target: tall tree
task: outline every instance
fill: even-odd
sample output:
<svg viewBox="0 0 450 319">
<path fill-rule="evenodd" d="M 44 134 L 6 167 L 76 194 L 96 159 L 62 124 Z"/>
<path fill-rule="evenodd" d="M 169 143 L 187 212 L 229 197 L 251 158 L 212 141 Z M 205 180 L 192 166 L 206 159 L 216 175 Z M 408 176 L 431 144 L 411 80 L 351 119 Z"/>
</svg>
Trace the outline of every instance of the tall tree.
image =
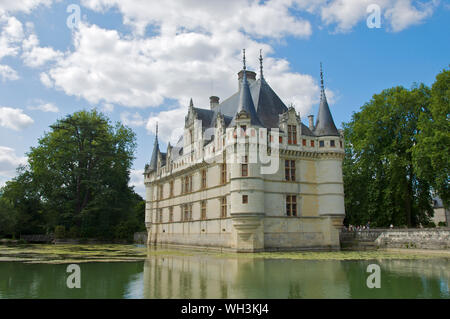
<svg viewBox="0 0 450 319">
<path fill-rule="evenodd" d="M 34 208 L 34 212 L 40 211 L 45 221 L 46 231 L 52 231 L 56 225 L 61 225 L 79 235 L 89 237 L 114 237 L 115 227 L 123 221 L 134 217 L 134 208 L 139 199 L 128 185 L 134 150 L 136 146 L 134 132 L 119 123 L 112 125 L 104 115 L 95 110 L 77 112 L 57 121 L 39 141 L 37 147 L 33 147 L 28 154 L 28 168 L 6 186 L 4 192 L 12 202 L 22 200 L 25 196 L 11 191 L 21 185 L 35 198 L 39 199 Z M 28 177 L 28 183 L 23 183 L 24 177 Z"/>
<path fill-rule="evenodd" d="M 374 95 L 371 101 L 362 107 L 360 112 L 353 114 L 352 120 L 344 125 L 347 150 L 343 168 L 346 199 L 347 222 L 354 224 L 361 224 L 369 221 L 378 226 L 386 226 L 392 223 L 396 225 L 414 225 L 428 222 L 428 217 L 432 212 L 430 204 L 429 182 L 416 176 L 412 158 L 412 150 L 416 144 L 417 132 L 417 124 L 420 113 L 429 108 L 430 90 L 424 84 L 409 90 L 402 87 L 397 87 L 385 90 L 379 94 Z"/>
<path fill-rule="evenodd" d="M 436 78 L 431 90 L 431 101 L 429 109 L 424 109 L 419 119 L 418 125 L 419 131 L 417 144 L 413 152 L 413 157 L 415 165 L 415 170 L 418 176 L 429 181 L 432 186 L 441 198 L 446 208 L 450 207 L 450 102 L 450 70 L 443 70 Z"/>
</svg>

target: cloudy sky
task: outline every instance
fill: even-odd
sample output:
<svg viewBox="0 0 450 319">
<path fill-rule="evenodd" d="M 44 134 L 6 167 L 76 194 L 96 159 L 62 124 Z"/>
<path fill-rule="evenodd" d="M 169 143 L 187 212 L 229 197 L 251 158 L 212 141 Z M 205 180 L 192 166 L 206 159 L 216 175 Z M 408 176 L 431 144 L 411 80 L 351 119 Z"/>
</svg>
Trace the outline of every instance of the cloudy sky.
<svg viewBox="0 0 450 319">
<path fill-rule="evenodd" d="M 120 121 L 133 128 L 137 135 L 138 148 L 131 181 L 142 195 L 143 188 L 142 171 L 151 154 L 154 137 L 155 124 L 158 120 L 163 148 L 180 133 L 189 100 L 193 98 L 195 106 L 208 108 L 208 96 L 217 95 L 223 100 L 237 90 L 237 72 L 242 68 L 241 49 L 246 48 L 248 65 L 251 70 L 259 71 L 259 49 L 263 52 L 265 78 L 286 104 L 294 103 L 304 122 L 308 114 L 316 114 L 319 95 L 319 62 L 323 61 L 327 92 L 337 127 L 348 120 L 375 93 L 395 85 L 411 86 L 415 82 L 432 83 L 436 74 L 449 65 L 450 3 L 444 0 L 271 0 L 267 1 L 225 0 L 166 0 L 92 0 L 70 1 L 46 0 L 0 0 L 0 186 L 15 175 L 15 167 L 26 162 L 26 153 L 58 118 L 82 109 L 98 108 L 114 121 Z M 380 28 L 369 28 L 367 19 L 373 27 L 378 7 L 380 15 Z"/>
</svg>

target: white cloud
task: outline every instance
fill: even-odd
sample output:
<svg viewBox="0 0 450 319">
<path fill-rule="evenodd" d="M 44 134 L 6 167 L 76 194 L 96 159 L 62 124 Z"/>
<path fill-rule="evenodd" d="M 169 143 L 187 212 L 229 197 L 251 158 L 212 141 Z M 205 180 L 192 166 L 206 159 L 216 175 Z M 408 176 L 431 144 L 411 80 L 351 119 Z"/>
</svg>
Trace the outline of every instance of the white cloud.
<svg viewBox="0 0 450 319">
<path fill-rule="evenodd" d="M 390 21 L 392 31 L 396 32 L 401 31 L 409 27 L 423 22 L 424 20 L 432 15 L 438 3 L 436 0 L 424 3 L 418 3 L 417 8 L 413 5 L 411 0 L 398 0 L 392 7 L 387 9 L 384 16 Z"/>
<path fill-rule="evenodd" d="M 104 103 L 103 105 L 102 103 L 101 111 L 107 113 L 112 113 L 114 110 L 114 105 L 109 103 Z"/>
<path fill-rule="evenodd" d="M 13 108 L 7 107 L 0 107 L 0 126 L 12 129 L 18 131 L 30 126 L 34 123 L 34 120 L 30 117 L 28 115 L 24 114 L 22 109 Z"/>
<path fill-rule="evenodd" d="M 23 42 L 23 49 L 22 58 L 26 66 L 33 67 L 33 68 L 40 67 L 49 62 L 54 61 L 62 57 L 63 54 L 59 51 L 55 50 L 50 47 L 40 47 L 38 37 L 34 34 L 30 34 Z"/>
<path fill-rule="evenodd" d="M 398 32 L 403 30 L 410 26 L 423 22 L 427 18 L 431 16 L 440 2 L 436 0 L 423 1 L 403 0 L 333 0 L 313 8 L 317 11 L 319 11 L 323 22 L 327 25 L 336 25 L 335 32 L 349 32 L 359 23 L 366 20 L 368 14 L 366 10 L 369 5 L 373 4 L 377 4 L 384 13 L 382 27 L 394 32 Z"/>
<path fill-rule="evenodd" d="M 146 128 L 148 132 L 156 133 L 156 125 L 158 122 L 158 138 L 165 142 L 169 142 L 174 146 L 177 142 L 179 137 L 183 134 L 184 122 L 185 117 L 187 113 L 188 107 L 180 107 L 178 108 L 161 112 L 157 114 L 150 116 L 147 121 Z"/>
<path fill-rule="evenodd" d="M 49 88 L 53 87 L 53 83 L 49 76 L 45 72 L 41 72 L 43 73 L 40 73 L 40 80 L 42 84 L 48 88 Z"/>
<path fill-rule="evenodd" d="M 16 175 L 16 168 L 20 165 L 24 165 L 28 162 L 26 157 L 17 156 L 14 149 L 4 146 L 0 146 L 0 187 L 2 187 L 6 181 L 12 178 Z"/>
<path fill-rule="evenodd" d="M 124 112 L 120 114 L 120 118 L 123 124 L 128 126 L 137 127 L 145 125 L 146 122 L 140 114 L 136 112 L 137 113 L 132 114 L 128 112 Z"/>
<path fill-rule="evenodd" d="M 19 79 L 19 76 L 16 71 L 9 66 L 7 65 L 0 65 L 0 78 L 1 78 L 3 82 L 7 80 L 15 80 Z"/>
<path fill-rule="evenodd" d="M 271 0 L 263 2 L 246 0 L 230 0 L 226 1 L 220 0 L 201 1 L 189 0 L 185 1 L 169 0 L 165 1 L 151 0 L 146 1 L 132 0 L 128 1 L 110 0 L 82 0 L 83 5 L 93 10 L 103 12 L 111 8 L 117 8 L 123 15 L 123 22 L 134 27 L 136 33 L 142 35 L 148 25 L 157 25 L 162 34 L 174 34 L 181 29 L 190 31 L 203 32 L 233 32 L 241 30 L 253 36 L 259 37 L 263 36 L 278 38 L 288 35 L 307 37 L 311 34 L 311 26 L 309 22 L 291 13 L 289 9 L 295 9 L 292 5 L 292 1 L 280 0 Z"/>
<path fill-rule="evenodd" d="M 23 30 L 22 23 L 14 17 L 11 17 L 5 14 L 0 11 L 0 62 L 4 57 L 11 56 L 16 56 L 20 49 L 20 42 L 22 41 L 24 34 Z M 15 80 L 19 79 L 19 75 L 14 69 L 7 65 L 0 64 L 0 77 L 3 82 L 10 80 Z"/>
<path fill-rule="evenodd" d="M 259 47 L 267 55 L 274 51 L 272 47 L 264 43 L 260 43 L 237 31 L 211 35 L 191 32 L 168 36 L 159 35 L 151 38 L 132 38 L 121 36 L 116 30 L 106 30 L 94 25 L 80 24 L 80 28 L 75 34 L 74 52 L 68 54 L 46 73 L 41 76 L 41 80 L 48 86 L 52 85 L 63 90 L 68 94 L 83 97 L 93 104 L 112 103 L 130 107 L 156 107 L 162 105 L 166 99 L 174 99 L 181 105 L 186 105 L 192 96 L 199 107 L 209 107 L 209 95 L 215 94 L 223 99 L 234 93 L 237 89 L 236 73 L 242 68 L 241 55 L 241 48 L 247 47 L 247 64 L 253 69 L 259 69 Z M 285 100 L 294 100 L 303 111 L 311 108 L 313 100 L 318 97 L 318 88 L 310 76 L 292 72 L 287 61 L 268 57 L 264 62 L 265 74 L 268 81 L 281 88 L 280 97 Z"/>
<path fill-rule="evenodd" d="M 4 0 L 0 1 L 0 13 L 3 12 L 22 12 L 29 13 L 34 9 L 41 5 L 48 6 L 52 5 L 52 0 L 19 0 L 21 1 L 13 0 Z"/>
<path fill-rule="evenodd" d="M 140 170 L 131 170 L 130 175 L 130 180 L 129 185 L 134 187 L 135 192 L 142 196 L 144 198 L 145 198 L 145 194 L 144 175 L 143 177 L 144 170 L 142 169 Z"/>
<path fill-rule="evenodd" d="M 39 110 L 43 112 L 51 112 L 55 113 L 59 112 L 59 108 L 55 105 L 53 103 L 41 101 L 42 100 L 38 100 L 37 102 L 38 104 L 33 106 L 29 106 L 28 109 L 33 110 Z"/>
<path fill-rule="evenodd" d="M 7 56 L 16 56 L 20 49 L 20 42 L 23 40 L 24 34 L 22 23 L 14 17 L 9 16 L 0 12 L 0 60 Z"/>
</svg>

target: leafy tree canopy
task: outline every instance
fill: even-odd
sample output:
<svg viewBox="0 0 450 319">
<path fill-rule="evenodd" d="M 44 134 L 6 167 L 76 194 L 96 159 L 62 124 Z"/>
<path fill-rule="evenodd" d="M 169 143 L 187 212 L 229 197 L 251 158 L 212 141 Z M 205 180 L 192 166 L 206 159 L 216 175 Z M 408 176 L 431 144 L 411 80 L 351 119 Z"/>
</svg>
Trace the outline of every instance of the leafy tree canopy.
<svg viewBox="0 0 450 319">
<path fill-rule="evenodd" d="M 350 224 L 364 224 L 368 221 L 377 226 L 400 225 L 414 226 L 420 223 L 426 225 L 433 214 L 431 196 L 436 190 L 448 206 L 449 178 L 449 149 L 450 145 L 449 116 L 450 112 L 449 101 L 449 71 L 444 70 L 437 78 L 431 89 L 423 84 L 417 85 L 408 90 L 402 87 L 395 87 L 374 95 L 371 101 L 365 104 L 359 112 L 353 114 L 351 122 L 344 123 L 346 154 L 343 165 L 346 213 L 346 222 Z"/>
<path fill-rule="evenodd" d="M 38 233 L 54 231 L 55 226 L 62 226 L 73 236 L 113 238 L 119 224 L 125 222 L 132 225 L 129 229 L 136 231 L 143 222 L 137 220 L 135 206 L 143 200 L 128 185 L 130 171 L 136 146 L 135 135 L 131 130 L 119 123 L 112 125 L 104 115 L 94 110 L 77 112 L 57 121 L 51 128 L 38 142 L 38 146 L 32 147 L 28 155 L 28 166 L 22 168 L 18 177 L 7 183 L 3 190 L 2 201 L 13 207 L 17 222 L 16 232 Z"/>
</svg>

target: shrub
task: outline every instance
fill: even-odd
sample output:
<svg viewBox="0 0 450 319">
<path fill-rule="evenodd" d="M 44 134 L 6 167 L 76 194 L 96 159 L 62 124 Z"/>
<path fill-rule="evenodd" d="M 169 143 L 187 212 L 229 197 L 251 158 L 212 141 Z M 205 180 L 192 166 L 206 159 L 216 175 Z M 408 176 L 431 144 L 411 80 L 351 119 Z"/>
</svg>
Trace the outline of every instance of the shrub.
<svg viewBox="0 0 450 319">
<path fill-rule="evenodd" d="M 118 239 L 131 241 L 133 240 L 133 236 L 137 229 L 137 224 L 132 221 L 122 221 L 116 226 L 115 227 L 114 235 L 115 239 Z"/>
<path fill-rule="evenodd" d="M 438 226 L 442 227 L 446 227 L 447 225 L 447 223 L 442 221 L 438 223 Z"/>
<path fill-rule="evenodd" d="M 67 237 L 70 238 L 78 238 L 80 235 L 80 231 L 79 227 L 75 226 L 72 226 L 67 233 Z"/>
<path fill-rule="evenodd" d="M 436 226 L 436 224 L 435 223 L 431 221 L 432 222 L 430 222 L 424 226 L 427 228 L 435 228 Z"/>
<path fill-rule="evenodd" d="M 55 238 L 61 239 L 59 238 L 64 238 L 66 237 L 66 233 L 65 226 L 59 225 L 55 227 L 55 231 L 54 234 Z"/>
</svg>

